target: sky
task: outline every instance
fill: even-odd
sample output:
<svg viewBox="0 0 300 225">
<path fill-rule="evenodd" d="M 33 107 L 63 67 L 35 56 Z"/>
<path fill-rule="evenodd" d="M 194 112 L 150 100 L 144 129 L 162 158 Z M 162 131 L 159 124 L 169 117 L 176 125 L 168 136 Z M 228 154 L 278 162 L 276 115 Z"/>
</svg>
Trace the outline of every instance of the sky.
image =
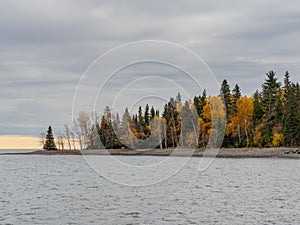
<svg viewBox="0 0 300 225">
<path fill-rule="evenodd" d="M 54 132 L 58 132 L 66 124 L 71 124 L 72 118 L 79 111 L 89 109 L 85 104 L 94 103 L 96 110 L 102 111 L 106 104 L 118 102 L 118 107 L 129 105 L 133 107 L 139 104 L 144 104 L 148 99 L 162 106 L 168 96 L 175 96 L 178 90 L 187 97 L 200 94 L 214 76 L 216 85 L 227 79 L 232 89 L 237 82 L 244 95 L 250 96 L 256 89 L 260 89 L 268 70 L 274 70 L 281 81 L 285 70 L 289 71 L 294 82 L 300 82 L 300 2 L 296 0 L 281 1 L 277 0 L 264 0 L 242 1 L 234 0 L 218 1 L 214 0 L 160 1 L 146 1 L 142 0 L 122 1 L 31 0 L 18 1 L 14 0 L 0 0 L 0 135 L 21 135 L 38 136 L 47 129 L 48 125 L 52 125 Z M 134 44 L 118 49 L 99 61 L 99 57 L 117 46 L 144 40 L 157 40 L 166 41 L 146 45 Z M 203 70 L 200 80 L 202 88 L 198 88 L 180 68 L 184 68 L 192 73 Z M 169 63 L 160 63 L 150 62 L 131 65 L 135 59 L 143 60 L 152 59 Z M 202 61 L 197 61 L 189 53 L 178 46 L 183 46 L 200 56 Z M 123 68 L 109 79 L 114 69 Z M 178 47 L 167 43 L 176 43 Z M 126 62 L 129 66 L 124 68 Z"/>
</svg>

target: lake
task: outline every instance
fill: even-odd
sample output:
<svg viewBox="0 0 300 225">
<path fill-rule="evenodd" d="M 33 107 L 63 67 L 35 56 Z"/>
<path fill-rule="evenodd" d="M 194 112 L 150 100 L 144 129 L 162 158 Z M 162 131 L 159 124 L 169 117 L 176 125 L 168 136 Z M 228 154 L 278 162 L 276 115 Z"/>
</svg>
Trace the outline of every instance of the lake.
<svg viewBox="0 0 300 225">
<path fill-rule="evenodd" d="M 103 177 L 92 169 L 83 156 L 77 155 L 58 155 L 54 156 L 36 155 L 1 155 L 0 160 L 0 190 L 0 224 L 129 224 L 300 224 L 300 164 L 298 160 L 288 159 L 259 159 L 255 158 L 241 159 L 215 159 L 208 169 L 199 172 L 199 158 L 193 158 L 176 174 L 161 182 L 145 186 L 129 186 L 114 182 Z M 164 161 L 165 157 L 141 156 L 115 156 L 121 162 L 130 162 L 136 165 L 143 165 L 143 161 Z M 112 166 L 108 171 L 113 176 L 117 174 L 125 179 L 129 176 L 128 171 L 115 171 Z M 102 163 L 106 163 L 109 156 L 92 156 Z M 171 161 L 174 165 L 179 163 L 181 157 L 174 157 Z M 143 179 L 148 180 L 146 172 Z"/>
</svg>

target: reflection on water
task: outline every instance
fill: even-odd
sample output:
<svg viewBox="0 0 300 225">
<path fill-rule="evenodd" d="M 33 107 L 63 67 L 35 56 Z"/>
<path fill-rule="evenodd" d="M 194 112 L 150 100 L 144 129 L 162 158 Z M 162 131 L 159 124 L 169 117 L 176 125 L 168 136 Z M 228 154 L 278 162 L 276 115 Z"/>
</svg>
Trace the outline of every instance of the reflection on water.
<svg viewBox="0 0 300 225">
<path fill-rule="evenodd" d="M 2 155 L 0 159 L 0 216 L 0 224 L 217 224 L 298 224 L 300 220 L 300 164 L 298 160 L 282 159 L 216 159 L 210 168 L 203 172 L 197 171 L 199 158 L 193 158 L 178 174 L 164 182 L 154 185 L 143 187 L 132 187 L 115 184 L 101 177 L 91 169 L 81 156 L 53 156 L 31 155 L 24 156 Z M 137 163 L 143 160 L 144 156 L 124 156 Z M 95 156 L 104 161 L 106 156 Z M 117 156 L 121 161 L 123 156 Z M 112 168 L 111 173 L 115 173 Z"/>
</svg>

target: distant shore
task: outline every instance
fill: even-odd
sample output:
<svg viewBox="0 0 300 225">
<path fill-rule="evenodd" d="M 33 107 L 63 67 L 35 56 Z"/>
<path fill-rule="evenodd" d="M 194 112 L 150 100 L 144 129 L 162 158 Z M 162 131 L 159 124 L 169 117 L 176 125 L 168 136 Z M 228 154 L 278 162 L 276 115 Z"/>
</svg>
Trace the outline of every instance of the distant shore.
<svg viewBox="0 0 300 225">
<path fill-rule="evenodd" d="M 0 153 L 0 155 L 112 155 L 135 156 L 141 155 L 144 156 L 178 156 L 187 157 L 191 156 L 196 157 L 203 157 L 232 158 L 300 158 L 300 147 L 293 147 L 289 148 L 285 147 L 279 148 L 225 148 L 213 150 L 198 149 L 194 150 L 184 149 L 166 149 L 144 150 L 115 149 L 109 149 L 87 150 L 56 150 L 54 151 L 38 150 L 30 152 L 26 152 Z"/>
</svg>

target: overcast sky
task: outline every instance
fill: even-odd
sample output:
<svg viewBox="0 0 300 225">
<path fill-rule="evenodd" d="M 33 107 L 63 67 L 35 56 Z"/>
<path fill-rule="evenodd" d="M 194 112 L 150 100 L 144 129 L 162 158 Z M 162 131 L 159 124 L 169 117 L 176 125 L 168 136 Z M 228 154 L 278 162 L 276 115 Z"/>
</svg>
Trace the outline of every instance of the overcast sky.
<svg viewBox="0 0 300 225">
<path fill-rule="evenodd" d="M 238 82 L 243 94 L 250 96 L 264 82 L 266 72 L 273 69 L 281 80 L 285 71 L 289 70 L 293 81 L 300 82 L 300 2 L 296 0 L 281 1 L 277 0 L 260 0 L 246 1 L 236 0 L 218 1 L 214 0 L 174 1 L 145 1 L 141 0 L 123 1 L 113 1 L 35 0 L 0 0 L 0 9 L 0 134 L 38 135 L 51 125 L 58 130 L 65 124 L 71 124 L 72 102 L 76 87 L 82 75 L 95 59 L 112 48 L 125 43 L 142 40 L 163 40 L 177 43 L 186 47 L 197 53 L 207 63 L 219 82 L 226 78 L 232 87 Z M 143 90 L 145 83 L 149 86 L 146 94 L 151 96 L 151 89 L 158 99 L 162 93 L 158 93 L 157 89 L 173 84 L 173 78 L 181 81 L 186 90 L 190 86 L 184 75 L 174 68 L 163 70 L 169 65 L 148 65 L 142 69 L 140 65 L 127 70 L 120 85 L 114 87 L 119 90 L 125 87 L 129 75 L 134 77 L 130 92 L 135 97 L 134 90 Z M 86 89 L 93 85 L 98 89 L 102 86 L 100 81 L 107 77 L 99 72 L 99 81 L 86 84 Z M 146 74 L 141 77 L 151 74 L 156 76 L 149 81 L 146 77 L 141 85 L 139 78 L 142 71 Z M 170 61 L 178 61 L 183 54 L 170 54 Z M 138 98 L 131 100 L 125 97 L 121 103 L 135 104 Z M 201 89 L 197 89 L 190 84 L 191 93 L 202 93 Z M 110 57 L 111 61 L 106 64 L 116 63 L 117 58 Z M 110 87 L 102 95 L 110 96 Z M 100 101 L 97 107 L 104 108 L 104 103 Z M 81 98 L 89 98 L 87 92 Z M 122 80 L 116 76 L 115 81 Z M 156 79 L 160 74 L 162 78 Z"/>
</svg>

